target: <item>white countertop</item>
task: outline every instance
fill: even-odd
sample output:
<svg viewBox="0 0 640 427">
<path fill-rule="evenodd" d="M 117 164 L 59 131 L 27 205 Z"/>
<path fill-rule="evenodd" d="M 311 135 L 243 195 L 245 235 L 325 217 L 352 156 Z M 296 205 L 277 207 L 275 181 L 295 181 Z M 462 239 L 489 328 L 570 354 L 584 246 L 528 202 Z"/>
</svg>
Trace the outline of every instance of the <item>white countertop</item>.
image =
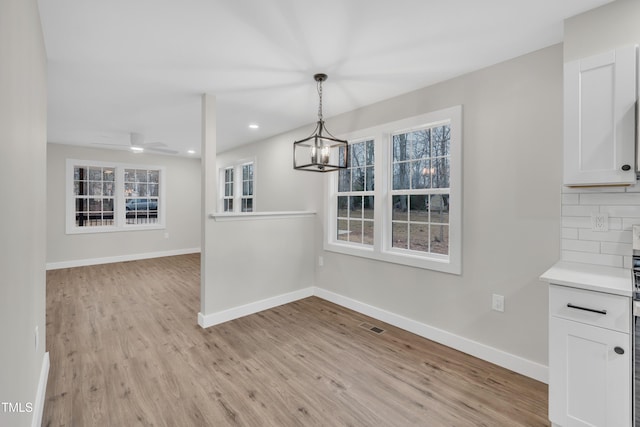
<svg viewBox="0 0 640 427">
<path fill-rule="evenodd" d="M 633 294 L 633 285 L 631 269 L 593 265 L 564 261 L 560 261 L 540 276 L 540 280 L 559 285 L 625 296 L 631 297 Z"/>
</svg>

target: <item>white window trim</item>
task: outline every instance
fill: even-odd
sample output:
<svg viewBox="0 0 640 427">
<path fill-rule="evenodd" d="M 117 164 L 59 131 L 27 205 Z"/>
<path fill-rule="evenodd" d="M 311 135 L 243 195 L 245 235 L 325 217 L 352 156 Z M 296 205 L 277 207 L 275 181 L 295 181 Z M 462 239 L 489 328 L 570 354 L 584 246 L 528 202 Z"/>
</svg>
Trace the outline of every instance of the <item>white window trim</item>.
<svg viewBox="0 0 640 427">
<path fill-rule="evenodd" d="M 337 173 L 332 173 L 331 176 L 334 180 L 334 192 L 331 200 L 334 204 L 332 212 L 337 213 L 337 195 L 349 197 L 366 197 L 370 196 L 374 197 L 374 212 L 377 212 L 377 206 L 376 191 L 367 190 L 355 191 L 338 192 L 337 189 L 338 186 L 339 172 Z M 372 247 L 369 244 L 360 242 L 350 242 L 340 241 L 335 238 L 337 231 L 337 214 L 335 214 L 333 222 L 333 231 L 331 235 L 337 244 L 342 245 L 346 245 L 360 248 L 364 250 L 368 250 Z M 374 140 L 374 153 L 377 153 L 378 148 L 377 142 L 373 136 L 366 136 L 362 137 L 349 139 L 349 146 L 348 155 L 351 156 L 352 144 L 365 143 Z M 378 182 L 377 169 L 378 165 L 377 154 L 374 156 L 374 188 L 377 188 Z M 374 219 L 374 243 L 375 241 L 375 217 Z M 365 220 L 363 217 L 362 221 L 372 221 L 369 219 Z M 365 168 L 367 166 L 361 166 Z"/>
<path fill-rule="evenodd" d="M 253 166 L 253 193 L 251 197 L 253 200 L 252 205 L 252 213 L 256 211 L 256 206 L 257 182 L 256 178 L 257 174 L 257 163 L 256 158 L 244 158 L 231 163 L 228 163 L 219 168 L 219 172 L 218 175 L 220 184 L 218 189 L 219 193 L 217 204 L 217 213 L 236 214 L 247 214 L 251 212 L 246 212 L 242 212 L 242 201 L 243 197 L 242 192 L 243 188 L 242 169 L 243 165 L 252 164 Z M 234 168 L 234 179 L 233 186 L 234 190 L 233 199 L 233 211 L 224 211 L 225 185 L 224 173 L 227 168 Z"/>
<path fill-rule="evenodd" d="M 236 186 L 236 167 L 232 166 L 228 166 L 220 169 L 220 180 L 221 184 L 219 205 L 220 205 L 219 210 L 223 212 L 233 212 L 231 211 L 225 211 L 225 201 L 230 200 L 235 209 Z M 233 177 L 233 185 L 232 187 L 233 193 L 231 196 L 227 196 L 226 192 L 227 190 L 227 179 L 226 175 L 228 170 L 231 170 Z"/>
<path fill-rule="evenodd" d="M 330 174 L 325 183 L 325 198 L 327 202 L 324 249 L 328 251 L 378 260 L 459 275 L 462 269 L 462 105 L 444 109 L 396 121 L 342 135 L 341 138 L 356 142 L 373 138 L 375 146 L 374 239 L 374 246 L 344 242 L 336 240 L 337 184 L 337 174 Z M 390 180 L 392 175 L 391 152 L 391 134 L 430 126 L 439 122 L 449 122 L 451 130 L 450 185 L 449 197 L 451 208 L 449 214 L 449 255 L 421 254 L 391 247 L 391 203 Z"/>
<path fill-rule="evenodd" d="M 166 172 L 163 166 L 154 165 L 132 164 L 117 162 L 110 162 L 74 159 L 66 159 L 66 209 L 65 213 L 66 229 L 66 234 L 80 234 L 145 230 L 166 229 Z M 115 178 L 114 182 L 116 190 L 114 198 L 114 225 L 108 226 L 96 226 L 78 227 L 75 223 L 74 170 L 75 166 L 113 167 L 115 171 Z M 124 169 L 143 169 L 158 170 L 160 175 L 158 214 L 158 222 L 153 224 L 126 224 L 125 216 L 124 173 Z"/>
</svg>

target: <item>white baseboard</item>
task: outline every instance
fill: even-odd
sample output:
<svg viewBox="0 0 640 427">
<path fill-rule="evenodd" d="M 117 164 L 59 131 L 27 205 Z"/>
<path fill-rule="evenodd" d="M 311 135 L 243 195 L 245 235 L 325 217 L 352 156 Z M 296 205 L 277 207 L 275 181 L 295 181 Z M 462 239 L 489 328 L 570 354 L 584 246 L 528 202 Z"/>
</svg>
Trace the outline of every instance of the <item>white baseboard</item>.
<svg viewBox="0 0 640 427">
<path fill-rule="evenodd" d="M 314 288 L 314 295 L 321 298 L 408 331 L 420 336 L 455 349 L 542 382 L 548 383 L 548 367 L 512 354 L 431 326 L 358 301 L 320 288 Z"/>
<path fill-rule="evenodd" d="M 452 333 L 358 301 L 327 290 L 316 287 L 311 287 L 236 307 L 219 312 L 205 315 L 198 313 L 198 324 L 204 328 L 212 326 L 311 296 L 315 296 L 358 312 L 460 351 L 542 382 L 548 383 L 548 367 L 532 361 Z"/>
<path fill-rule="evenodd" d="M 130 261 L 154 258 L 198 253 L 201 251 L 200 248 L 187 248 L 185 249 L 180 249 L 158 252 L 123 255 L 109 257 L 85 259 L 48 263 L 45 265 L 47 270 L 85 266 Z"/>
<path fill-rule="evenodd" d="M 40 427 L 42 423 L 44 405 L 50 365 L 49 353 L 45 352 L 44 354 L 38 386 L 33 410 L 32 427 Z"/>
<path fill-rule="evenodd" d="M 284 294 L 279 295 L 218 312 L 209 314 L 198 313 L 198 323 L 201 327 L 206 328 L 242 317 L 272 308 L 308 297 L 313 296 L 314 292 L 314 287 L 309 287 L 303 289 Z"/>
</svg>

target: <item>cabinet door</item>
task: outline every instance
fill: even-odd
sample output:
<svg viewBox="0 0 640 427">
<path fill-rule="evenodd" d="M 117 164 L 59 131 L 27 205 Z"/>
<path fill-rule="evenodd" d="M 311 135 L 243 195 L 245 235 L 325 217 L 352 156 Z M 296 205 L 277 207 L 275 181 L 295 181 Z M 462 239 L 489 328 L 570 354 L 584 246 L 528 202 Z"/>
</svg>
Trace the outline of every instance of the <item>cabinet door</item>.
<svg viewBox="0 0 640 427">
<path fill-rule="evenodd" d="M 636 46 L 629 46 L 611 52 L 584 59 L 566 63 L 564 73 L 564 184 L 569 185 L 587 185 L 630 184 L 635 182 L 635 104 L 637 96 L 636 85 Z"/>
<path fill-rule="evenodd" d="M 552 422 L 562 427 L 587 426 L 610 427 L 630 427 L 632 415 L 631 408 L 631 344 L 630 335 L 623 333 L 555 317 L 550 317 L 549 370 L 549 417 Z M 615 352 L 616 346 L 625 351 L 622 355 Z"/>
</svg>

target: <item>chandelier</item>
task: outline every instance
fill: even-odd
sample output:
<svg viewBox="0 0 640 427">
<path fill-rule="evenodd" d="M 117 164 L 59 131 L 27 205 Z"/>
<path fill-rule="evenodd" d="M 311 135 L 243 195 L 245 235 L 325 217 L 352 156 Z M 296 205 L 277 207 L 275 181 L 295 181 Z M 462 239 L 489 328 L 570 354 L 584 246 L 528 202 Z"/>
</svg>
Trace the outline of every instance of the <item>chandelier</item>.
<svg viewBox="0 0 640 427">
<path fill-rule="evenodd" d="M 327 74 L 315 74 L 314 79 L 317 83 L 317 89 L 319 97 L 318 120 L 316 127 L 312 134 L 307 138 L 294 142 L 294 154 L 293 159 L 294 165 L 294 169 L 318 172 L 328 172 L 346 168 L 348 167 L 348 142 L 335 137 L 326 129 L 323 118 L 322 109 L 322 84 L 327 78 Z"/>
</svg>

